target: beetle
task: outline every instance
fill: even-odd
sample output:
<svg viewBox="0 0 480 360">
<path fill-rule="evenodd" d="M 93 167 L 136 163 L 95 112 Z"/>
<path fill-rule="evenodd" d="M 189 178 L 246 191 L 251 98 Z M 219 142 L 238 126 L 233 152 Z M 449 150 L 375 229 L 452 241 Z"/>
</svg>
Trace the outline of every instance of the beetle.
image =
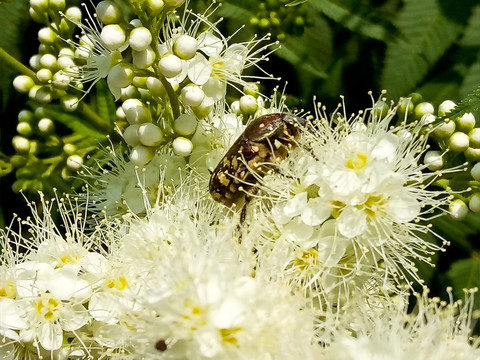
<svg viewBox="0 0 480 360">
<path fill-rule="evenodd" d="M 264 176 L 268 170 L 272 169 L 274 163 L 285 159 L 291 149 L 295 147 L 302 127 L 307 123 L 305 119 L 290 113 L 273 113 L 260 116 L 250 123 L 221 160 L 211 175 L 209 183 L 209 189 L 213 198 L 227 206 L 240 205 L 244 201 L 247 194 L 258 182 L 258 176 Z"/>
</svg>

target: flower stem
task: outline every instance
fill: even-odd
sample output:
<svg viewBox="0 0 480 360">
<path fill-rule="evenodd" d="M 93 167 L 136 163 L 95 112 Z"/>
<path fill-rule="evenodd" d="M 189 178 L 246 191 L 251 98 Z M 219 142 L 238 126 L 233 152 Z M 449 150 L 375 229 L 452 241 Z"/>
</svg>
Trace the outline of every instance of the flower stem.
<svg viewBox="0 0 480 360">
<path fill-rule="evenodd" d="M 158 50 L 159 40 L 159 36 L 153 36 L 152 47 L 155 53 L 157 61 L 154 63 L 153 67 L 158 78 L 162 83 L 165 88 L 168 97 L 170 101 L 172 112 L 174 119 L 178 118 L 180 115 L 180 105 L 178 101 L 178 98 L 172 86 L 163 75 L 160 70 L 158 64 L 159 59 L 160 61 L 160 54 Z M 163 14 L 157 23 L 152 25 L 153 30 L 151 34 L 159 34 L 160 28 L 163 24 L 166 18 L 166 14 Z"/>
<path fill-rule="evenodd" d="M 4 49 L 0 47 L 0 59 L 4 61 L 6 63 L 12 68 L 22 74 L 31 77 L 34 81 L 37 79 L 36 76 L 35 72 L 34 72 L 29 68 L 24 65 L 5 51 Z"/>
</svg>

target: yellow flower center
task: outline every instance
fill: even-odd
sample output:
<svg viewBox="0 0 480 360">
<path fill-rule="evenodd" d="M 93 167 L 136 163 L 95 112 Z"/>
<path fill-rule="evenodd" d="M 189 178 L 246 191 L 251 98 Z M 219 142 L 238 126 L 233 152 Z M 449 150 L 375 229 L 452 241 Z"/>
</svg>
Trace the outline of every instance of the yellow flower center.
<svg viewBox="0 0 480 360">
<path fill-rule="evenodd" d="M 356 153 L 353 158 L 348 159 L 346 163 L 346 167 L 357 172 L 364 168 L 366 166 L 368 158 L 366 154 L 362 153 Z"/>
</svg>

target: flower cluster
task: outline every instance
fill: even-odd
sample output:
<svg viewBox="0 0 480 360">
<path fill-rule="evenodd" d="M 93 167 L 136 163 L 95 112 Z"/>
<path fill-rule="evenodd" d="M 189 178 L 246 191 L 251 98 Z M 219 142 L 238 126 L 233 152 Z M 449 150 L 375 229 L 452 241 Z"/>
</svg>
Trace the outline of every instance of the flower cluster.
<svg viewBox="0 0 480 360">
<path fill-rule="evenodd" d="M 431 258 L 449 244 L 432 230 L 428 221 L 452 210 L 452 197 L 462 197 L 451 188 L 448 176 L 466 167 L 449 158 L 449 153 L 475 152 L 477 135 L 468 114 L 451 121 L 441 118 L 452 104 L 443 103 L 436 119 L 431 105 L 407 98 L 388 105 L 384 96 L 360 113 L 347 116 L 344 102 L 330 115 L 319 103 L 313 115 L 302 112 L 291 114 L 282 97 L 266 97 L 243 71 L 266 58 L 266 37 L 235 44 L 209 19 L 217 9 L 215 2 L 200 14 L 194 14 L 182 0 L 101 0 L 83 22 L 80 8 L 67 6 L 60 0 L 31 0 L 31 16 L 50 25 L 42 30 L 41 65 L 34 78 L 22 75 L 13 81 L 16 88 L 44 105 L 33 111 L 23 111 L 14 146 L 30 157 L 32 128 L 44 129 L 45 137 L 53 132 L 53 114 L 65 115 L 50 102 L 64 101 L 64 111 L 91 111 L 84 105 L 95 89 L 113 98 L 97 97 L 104 116 L 113 116 L 116 130 L 98 140 L 92 135 L 89 149 L 78 150 L 85 139 L 54 143 L 63 151 L 59 158 L 86 183 L 80 193 L 50 200 L 41 193 L 39 204 L 29 203 L 33 215 L 0 231 L 0 359 L 256 359 L 260 360 L 382 358 L 404 359 L 411 356 L 474 359 L 479 358 L 480 341 L 471 338 L 474 291 L 467 293 L 465 304 L 428 298 L 428 290 L 416 295 L 417 313 L 409 313 L 411 290 L 423 281 L 417 270 L 418 263 L 433 265 Z M 73 116 L 66 118 L 91 135 L 96 132 Z M 241 93 L 226 100 L 228 87 Z M 219 203 L 235 193 L 240 201 Z M 74 27 L 81 33 L 76 41 L 72 36 Z M 470 172 L 477 180 L 477 163 Z M 470 207 L 476 210 L 472 196 Z"/>
</svg>

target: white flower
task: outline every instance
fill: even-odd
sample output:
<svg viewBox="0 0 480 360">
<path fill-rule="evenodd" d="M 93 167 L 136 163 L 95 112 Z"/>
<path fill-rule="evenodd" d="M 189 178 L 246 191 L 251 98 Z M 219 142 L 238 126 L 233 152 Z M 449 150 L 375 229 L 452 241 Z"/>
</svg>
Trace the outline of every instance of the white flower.
<svg viewBox="0 0 480 360">
<path fill-rule="evenodd" d="M 427 292 L 422 296 L 417 294 L 417 308 L 415 313 L 407 313 L 408 302 L 401 303 L 398 299 L 389 300 L 376 309 L 364 307 L 360 308 L 349 308 L 342 316 L 342 321 L 337 330 L 332 332 L 326 341 L 330 344 L 320 352 L 318 359 L 325 360 L 359 360 L 382 359 L 403 360 L 411 358 L 430 360 L 446 360 L 454 358 L 468 360 L 478 359 L 480 355 L 480 344 L 478 339 L 472 341 L 470 336 L 473 299 L 473 293 L 467 294 L 465 305 L 454 301 L 444 302 L 437 298 L 428 299 Z M 352 328 L 352 332 L 344 331 L 348 328 Z"/>
<path fill-rule="evenodd" d="M 395 113 L 395 107 L 381 120 L 370 110 L 348 120 L 345 115 L 335 113 L 330 120 L 318 112 L 315 124 L 302 130 L 296 149 L 290 150 L 288 158 L 278 164 L 273 164 L 274 170 L 260 179 L 260 198 L 270 199 L 270 205 L 261 209 L 271 220 L 263 220 L 267 234 L 278 231 L 280 238 L 290 242 L 293 249 L 289 256 L 292 262 L 297 247 L 306 252 L 311 246 L 317 252 L 322 241 L 322 229 L 328 224 L 335 249 L 347 239 L 350 245 L 343 245 L 350 269 L 358 267 L 358 274 L 364 277 L 369 270 L 374 278 L 379 274 L 388 274 L 384 279 L 392 275 L 401 277 L 408 273 L 418 280 L 412 261 L 413 257 L 428 262 L 431 253 L 442 248 L 423 240 L 417 232 L 428 232 L 428 227 L 417 223 L 431 210 L 447 204 L 446 194 L 425 188 L 426 184 L 439 174 L 425 174 L 426 166 L 421 158 L 427 147 L 425 135 L 420 135 L 420 125 L 408 125 L 398 128 L 390 128 L 390 122 Z M 324 272 L 323 258 L 319 257 L 318 286 L 324 288 L 321 277 Z M 259 238 L 260 244 L 269 243 L 268 235 Z M 411 136 L 398 135 L 400 129 L 410 132 Z M 250 231 L 253 238 L 262 231 Z M 343 285 L 345 281 L 340 276 L 336 282 Z M 251 222 L 256 226 L 256 217 Z M 343 274 L 353 274 L 350 270 Z"/>
</svg>

